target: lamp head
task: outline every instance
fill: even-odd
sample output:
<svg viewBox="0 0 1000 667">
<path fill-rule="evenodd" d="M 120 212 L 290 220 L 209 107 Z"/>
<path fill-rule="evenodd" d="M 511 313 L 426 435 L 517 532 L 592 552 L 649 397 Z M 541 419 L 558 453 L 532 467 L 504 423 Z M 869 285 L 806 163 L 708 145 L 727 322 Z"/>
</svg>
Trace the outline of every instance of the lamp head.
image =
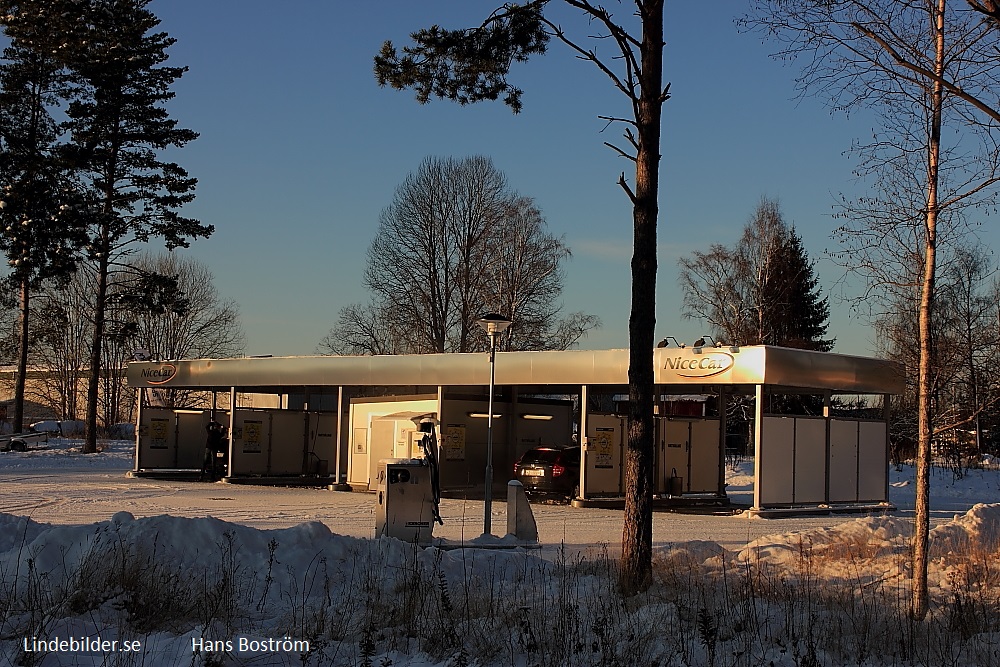
<svg viewBox="0 0 1000 667">
<path fill-rule="evenodd" d="M 488 313 L 476 320 L 476 322 L 487 334 L 492 335 L 498 334 L 503 332 L 512 324 L 511 320 L 501 315 L 494 313 Z"/>
</svg>

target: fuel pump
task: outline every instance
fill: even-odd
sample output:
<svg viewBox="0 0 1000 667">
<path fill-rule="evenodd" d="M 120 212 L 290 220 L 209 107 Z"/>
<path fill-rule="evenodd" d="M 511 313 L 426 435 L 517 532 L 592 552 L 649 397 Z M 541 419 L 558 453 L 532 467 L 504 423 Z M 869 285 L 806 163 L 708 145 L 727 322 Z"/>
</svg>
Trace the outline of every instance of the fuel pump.
<svg viewBox="0 0 1000 667">
<path fill-rule="evenodd" d="M 437 419 L 427 416 L 413 420 L 420 431 L 424 434 L 421 440 L 421 448 L 424 454 L 424 460 L 428 463 L 432 493 L 432 516 L 437 523 L 443 525 L 443 521 L 440 515 L 440 500 L 441 496 L 440 483 L 440 474 L 438 460 L 438 451 L 436 433 Z"/>
<path fill-rule="evenodd" d="M 429 544 L 432 536 L 434 522 L 443 523 L 439 513 L 440 491 L 436 431 L 437 420 L 427 415 L 412 419 L 421 436 L 419 443 L 424 458 L 396 458 L 379 460 L 377 480 L 377 496 L 375 537 L 388 536 L 419 544 Z"/>
</svg>

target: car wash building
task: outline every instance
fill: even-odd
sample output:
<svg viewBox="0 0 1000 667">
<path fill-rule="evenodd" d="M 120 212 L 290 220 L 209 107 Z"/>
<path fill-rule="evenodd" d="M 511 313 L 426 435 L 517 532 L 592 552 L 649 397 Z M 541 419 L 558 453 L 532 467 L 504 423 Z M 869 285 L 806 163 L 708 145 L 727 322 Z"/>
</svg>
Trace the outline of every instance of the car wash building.
<svg viewBox="0 0 1000 667">
<path fill-rule="evenodd" d="M 196 474 L 203 466 L 206 425 L 214 419 L 227 426 L 227 482 L 332 484 L 340 488 L 374 490 L 378 460 L 413 456 L 416 424 L 428 415 L 436 420 L 443 489 L 482 493 L 486 453 L 490 367 L 487 353 L 349 357 L 339 356 L 210 359 L 131 363 L 128 370 L 129 385 L 140 389 L 134 475 Z M 746 406 L 755 465 L 754 511 L 762 512 L 821 507 L 863 508 L 888 504 L 888 407 L 888 396 L 904 391 L 903 367 L 887 360 L 768 346 L 704 347 L 654 349 L 654 379 L 657 391 L 654 480 L 656 492 L 664 497 L 725 499 L 725 453 L 733 406 Z M 619 497 L 624 493 L 625 419 L 610 397 L 627 392 L 628 350 L 569 351 L 496 353 L 493 422 L 493 463 L 497 485 L 504 483 L 517 458 L 531 447 L 582 443 L 577 505 L 595 498 Z M 198 390 L 212 397 L 211 406 L 158 407 L 156 396 L 170 389 Z M 863 416 L 836 414 L 837 396 L 854 396 L 871 407 Z M 272 396 L 268 409 L 240 405 L 246 396 Z M 812 410 L 789 410 L 787 406 L 809 404 Z"/>
</svg>

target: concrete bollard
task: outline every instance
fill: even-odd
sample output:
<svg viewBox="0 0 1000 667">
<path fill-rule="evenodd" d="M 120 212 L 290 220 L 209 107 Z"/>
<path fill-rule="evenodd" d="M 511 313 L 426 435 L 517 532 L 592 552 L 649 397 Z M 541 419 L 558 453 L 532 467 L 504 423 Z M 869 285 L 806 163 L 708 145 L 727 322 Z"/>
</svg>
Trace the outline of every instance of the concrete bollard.
<svg viewBox="0 0 1000 667">
<path fill-rule="evenodd" d="M 511 480 L 508 484 L 507 511 L 507 533 L 514 536 L 521 542 L 538 543 L 538 533 L 536 523 L 522 484 L 516 480 Z"/>
</svg>

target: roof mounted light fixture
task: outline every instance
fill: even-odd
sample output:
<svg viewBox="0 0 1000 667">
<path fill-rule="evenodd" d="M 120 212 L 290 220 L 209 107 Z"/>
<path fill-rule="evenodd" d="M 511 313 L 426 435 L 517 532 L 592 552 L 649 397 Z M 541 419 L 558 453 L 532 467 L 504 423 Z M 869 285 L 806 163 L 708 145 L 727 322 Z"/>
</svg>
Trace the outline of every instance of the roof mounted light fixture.
<svg viewBox="0 0 1000 667">
<path fill-rule="evenodd" d="M 687 346 L 683 343 L 680 343 L 674 336 L 668 336 L 663 339 L 657 343 L 656 348 L 663 348 L 668 347 L 670 341 L 672 340 L 675 345 L 680 348 L 684 348 Z"/>
</svg>

